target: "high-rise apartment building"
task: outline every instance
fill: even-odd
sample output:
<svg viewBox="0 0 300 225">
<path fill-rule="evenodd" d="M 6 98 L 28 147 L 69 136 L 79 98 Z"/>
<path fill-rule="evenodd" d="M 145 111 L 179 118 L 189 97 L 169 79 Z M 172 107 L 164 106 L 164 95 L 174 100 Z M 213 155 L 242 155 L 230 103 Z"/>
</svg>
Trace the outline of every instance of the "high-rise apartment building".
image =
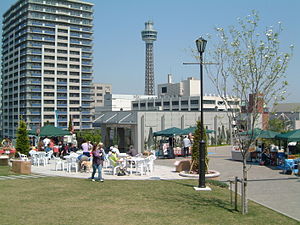
<svg viewBox="0 0 300 225">
<path fill-rule="evenodd" d="M 37 127 L 49 123 L 62 128 L 68 128 L 68 122 L 71 118 L 75 129 L 87 129 L 92 127 L 92 115 L 91 111 L 93 106 L 92 75 L 92 66 L 93 4 L 77 0 L 19 0 L 3 15 L 2 54 L 2 88 L 3 136 L 15 137 L 19 119 L 22 117 L 27 123 L 29 128 Z"/>
</svg>

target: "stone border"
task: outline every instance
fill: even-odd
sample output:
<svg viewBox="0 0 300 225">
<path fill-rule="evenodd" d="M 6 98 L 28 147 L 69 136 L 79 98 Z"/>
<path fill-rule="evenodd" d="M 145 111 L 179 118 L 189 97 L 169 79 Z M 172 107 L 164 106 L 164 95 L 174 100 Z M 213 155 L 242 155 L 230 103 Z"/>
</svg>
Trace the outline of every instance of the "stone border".
<svg viewBox="0 0 300 225">
<path fill-rule="evenodd" d="M 209 174 L 205 174 L 205 178 L 210 179 L 214 179 L 220 176 L 220 172 L 213 170 L 209 170 L 210 173 Z M 199 174 L 188 174 L 187 171 L 181 171 L 180 173 L 179 171 L 179 176 L 193 178 L 199 178 Z"/>
</svg>

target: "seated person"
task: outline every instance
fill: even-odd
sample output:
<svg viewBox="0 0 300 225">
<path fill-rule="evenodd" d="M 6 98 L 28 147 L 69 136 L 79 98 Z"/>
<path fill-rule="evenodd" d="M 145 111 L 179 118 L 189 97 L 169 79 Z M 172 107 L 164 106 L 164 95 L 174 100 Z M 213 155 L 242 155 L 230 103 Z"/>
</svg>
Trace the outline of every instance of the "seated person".
<svg viewBox="0 0 300 225">
<path fill-rule="evenodd" d="M 138 154 L 137 150 L 133 148 L 133 145 L 130 145 L 129 149 L 126 153 L 131 156 L 136 156 Z"/>
<path fill-rule="evenodd" d="M 119 159 L 117 156 L 116 150 L 114 149 L 112 149 L 111 152 L 110 156 L 109 154 L 109 159 L 113 162 L 113 166 L 116 166 L 122 162 L 124 160 Z"/>
<path fill-rule="evenodd" d="M 111 152 L 113 149 L 118 156 L 120 153 L 119 148 L 118 150 L 118 145 L 113 145 L 115 146 L 111 146 L 110 148 Z"/>
<path fill-rule="evenodd" d="M 45 147 L 45 151 L 46 153 L 52 150 L 52 147 L 51 149 L 50 144 L 49 144 Z"/>
<path fill-rule="evenodd" d="M 117 165 L 117 161 L 120 159 L 117 157 L 116 151 L 113 149 L 111 149 L 111 154 L 109 155 L 109 159 L 113 162 L 113 166 L 116 166 Z"/>
<path fill-rule="evenodd" d="M 69 149 L 68 147 L 69 151 L 70 152 L 75 152 L 79 149 L 72 143 L 69 143 Z"/>
<path fill-rule="evenodd" d="M 84 154 L 80 154 L 82 155 L 79 155 L 77 159 L 78 161 L 78 168 L 81 168 L 78 170 L 84 170 L 85 172 L 86 168 L 83 166 L 82 168 L 81 166 L 82 162 L 84 161 L 88 161 L 91 159 L 89 157 Z"/>
<path fill-rule="evenodd" d="M 70 146 L 66 145 L 63 144 L 60 150 L 60 157 L 67 156 L 65 155 L 69 155 L 69 147 Z"/>
</svg>

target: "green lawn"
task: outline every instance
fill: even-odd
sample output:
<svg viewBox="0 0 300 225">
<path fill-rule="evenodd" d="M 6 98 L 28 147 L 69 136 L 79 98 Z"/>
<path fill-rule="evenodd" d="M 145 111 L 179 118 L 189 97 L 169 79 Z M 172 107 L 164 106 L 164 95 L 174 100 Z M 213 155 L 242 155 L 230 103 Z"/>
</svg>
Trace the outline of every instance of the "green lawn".
<svg viewBox="0 0 300 225">
<path fill-rule="evenodd" d="M 0 166 L 0 176 L 15 175 L 17 175 L 13 172 L 12 172 L 10 167 L 8 166 Z"/>
<path fill-rule="evenodd" d="M 0 180 L 0 203 L 1 224 L 119 224 L 152 224 L 242 224 L 300 224 L 291 219 L 252 202 L 249 203 L 249 214 L 243 217 L 239 212 L 235 212 L 230 204 L 228 189 L 210 185 L 214 191 L 208 192 L 196 192 L 193 188 L 198 182 L 194 180 L 154 181 L 115 181 L 107 180 L 103 183 L 93 182 L 89 180 L 68 178 L 46 177 L 46 178 L 6 180 Z"/>
</svg>

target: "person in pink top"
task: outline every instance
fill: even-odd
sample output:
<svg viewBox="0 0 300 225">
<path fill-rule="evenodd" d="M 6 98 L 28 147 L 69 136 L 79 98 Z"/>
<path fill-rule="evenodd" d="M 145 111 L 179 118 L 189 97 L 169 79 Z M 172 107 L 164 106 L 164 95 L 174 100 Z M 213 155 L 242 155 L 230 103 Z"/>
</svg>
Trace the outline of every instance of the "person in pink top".
<svg viewBox="0 0 300 225">
<path fill-rule="evenodd" d="M 89 157 L 90 157 L 90 151 L 91 151 L 93 147 L 90 143 L 89 141 L 84 141 L 84 142 L 81 146 L 81 147 L 83 151 L 83 155 L 85 155 Z"/>
</svg>

